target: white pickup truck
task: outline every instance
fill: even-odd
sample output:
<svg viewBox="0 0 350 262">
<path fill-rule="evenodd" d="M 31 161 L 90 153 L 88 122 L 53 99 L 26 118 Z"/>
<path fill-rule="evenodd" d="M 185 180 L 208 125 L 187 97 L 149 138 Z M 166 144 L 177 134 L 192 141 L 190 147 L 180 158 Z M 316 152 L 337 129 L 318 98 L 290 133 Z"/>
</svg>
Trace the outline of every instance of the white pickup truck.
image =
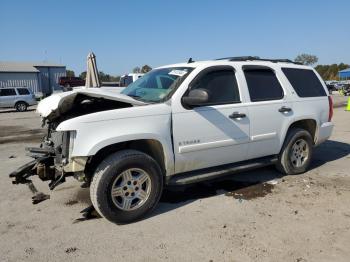
<svg viewBox="0 0 350 262">
<path fill-rule="evenodd" d="M 29 176 L 37 175 L 43 180 L 50 180 L 50 190 L 65 181 L 66 177 L 73 176 L 90 188 L 90 194 L 93 205 L 100 215 L 115 223 L 128 223 L 142 218 L 156 206 L 161 196 L 163 188 L 168 185 L 181 185 L 231 175 L 236 172 L 272 164 L 285 174 L 298 174 L 306 171 L 311 161 L 313 148 L 330 137 L 333 127 L 331 120 L 333 112 L 331 98 L 323 81 L 313 68 L 294 63 L 288 60 L 259 59 L 254 57 L 232 57 L 218 60 L 182 63 L 160 67 L 151 71 L 119 93 L 98 89 L 82 89 L 53 95 L 43 100 L 37 108 L 48 128 L 48 134 L 39 148 L 28 148 L 29 152 L 35 159 L 10 175 L 16 183 L 31 183 Z M 37 192 L 33 200 L 38 203 L 48 197 Z"/>
</svg>

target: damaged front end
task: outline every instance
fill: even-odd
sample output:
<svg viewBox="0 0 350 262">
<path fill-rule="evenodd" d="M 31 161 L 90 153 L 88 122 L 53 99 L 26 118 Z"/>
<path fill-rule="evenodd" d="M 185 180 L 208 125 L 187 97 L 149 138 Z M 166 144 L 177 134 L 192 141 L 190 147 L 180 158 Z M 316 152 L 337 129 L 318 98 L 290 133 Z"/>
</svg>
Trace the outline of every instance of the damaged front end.
<svg viewBox="0 0 350 262">
<path fill-rule="evenodd" d="M 74 164 L 69 162 L 69 153 L 74 139 L 75 133 L 74 131 L 64 132 L 52 132 L 49 127 L 48 135 L 38 148 L 34 148 L 32 147 L 26 148 L 27 154 L 35 159 L 12 172 L 9 176 L 14 179 L 12 184 L 27 184 L 34 195 L 33 198 L 33 205 L 50 198 L 49 196 L 37 191 L 30 177 L 36 175 L 43 181 L 49 181 L 49 187 L 51 191 L 57 186 L 65 181 L 67 176 L 71 176 L 75 173 L 73 171 L 80 170 L 71 166 Z"/>
<path fill-rule="evenodd" d="M 13 184 L 27 184 L 33 193 L 33 205 L 50 198 L 49 196 L 39 192 L 35 187 L 30 178 L 37 175 L 42 181 L 49 181 L 49 188 L 52 190 L 59 185 L 66 181 L 66 177 L 73 176 L 80 181 L 84 181 L 85 174 L 84 173 L 86 164 L 88 160 L 88 156 L 76 156 L 72 157 L 74 143 L 77 133 L 75 130 L 69 131 L 56 131 L 57 127 L 64 121 L 84 115 L 103 111 L 135 106 L 143 105 L 144 103 L 127 96 L 99 89 L 90 89 L 67 92 L 51 96 L 41 101 L 38 106 L 37 111 L 43 119 L 43 126 L 47 126 L 47 134 L 38 148 L 26 148 L 27 154 L 34 159 L 16 170 L 9 175 L 13 180 Z"/>
</svg>

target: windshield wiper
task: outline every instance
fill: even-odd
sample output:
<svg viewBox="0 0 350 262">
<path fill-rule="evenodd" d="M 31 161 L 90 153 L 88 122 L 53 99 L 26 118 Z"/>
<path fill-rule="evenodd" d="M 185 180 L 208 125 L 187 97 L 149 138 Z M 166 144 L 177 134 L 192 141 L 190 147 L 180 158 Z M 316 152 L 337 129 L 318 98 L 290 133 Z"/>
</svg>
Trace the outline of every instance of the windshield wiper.
<svg viewBox="0 0 350 262">
<path fill-rule="evenodd" d="M 136 100 L 142 100 L 140 98 L 142 97 L 135 95 L 126 95 L 133 98 Z"/>
</svg>

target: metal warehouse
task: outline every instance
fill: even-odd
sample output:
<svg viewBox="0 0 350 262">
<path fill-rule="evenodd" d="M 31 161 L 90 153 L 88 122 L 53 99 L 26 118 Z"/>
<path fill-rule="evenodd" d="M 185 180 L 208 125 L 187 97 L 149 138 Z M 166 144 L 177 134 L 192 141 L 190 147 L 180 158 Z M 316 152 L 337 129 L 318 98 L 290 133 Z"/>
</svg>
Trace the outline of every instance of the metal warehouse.
<svg viewBox="0 0 350 262">
<path fill-rule="evenodd" d="M 53 90 L 59 86 L 58 82 L 60 77 L 66 76 L 66 67 L 62 65 L 58 64 L 43 62 L 39 63 L 21 62 L 0 62 L 0 88 L 5 87 L 27 87 L 31 89 L 34 93 L 51 94 Z"/>
<path fill-rule="evenodd" d="M 349 68 L 339 71 L 339 78 L 343 80 L 350 80 L 350 68 Z"/>
</svg>

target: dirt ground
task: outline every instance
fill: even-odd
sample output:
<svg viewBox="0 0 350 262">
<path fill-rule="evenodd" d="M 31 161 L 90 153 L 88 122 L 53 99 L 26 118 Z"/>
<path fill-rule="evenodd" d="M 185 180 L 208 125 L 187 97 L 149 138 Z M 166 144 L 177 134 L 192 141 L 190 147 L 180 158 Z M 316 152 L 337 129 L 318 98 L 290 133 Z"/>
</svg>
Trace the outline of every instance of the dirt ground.
<svg viewBox="0 0 350 262">
<path fill-rule="evenodd" d="M 30 190 L 24 185 L 12 185 L 7 174 L 31 159 L 25 155 L 24 146 L 36 146 L 44 131 L 40 129 L 40 120 L 33 111 L 18 113 L 6 110 L 0 110 L 0 261 L 191 261 L 349 261 L 350 251 L 350 112 L 344 111 L 344 106 L 334 109 L 334 122 L 336 127 L 330 140 L 316 148 L 310 171 L 304 174 L 295 176 L 282 176 L 271 167 L 235 175 L 230 179 L 184 187 L 168 188 L 164 193 L 158 208 L 148 218 L 133 224 L 118 226 L 100 218 L 85 219 L 80 212 L 91 205 L 88 189 L 80 189 L 80 183 L 72 179 L 55 189 L 51 194 L 51 199 L 32 206 Z M 46 184 L 35 179 L 36 184 L 41 191 L 48 193 L 48 188 Z"/>
</svg>

